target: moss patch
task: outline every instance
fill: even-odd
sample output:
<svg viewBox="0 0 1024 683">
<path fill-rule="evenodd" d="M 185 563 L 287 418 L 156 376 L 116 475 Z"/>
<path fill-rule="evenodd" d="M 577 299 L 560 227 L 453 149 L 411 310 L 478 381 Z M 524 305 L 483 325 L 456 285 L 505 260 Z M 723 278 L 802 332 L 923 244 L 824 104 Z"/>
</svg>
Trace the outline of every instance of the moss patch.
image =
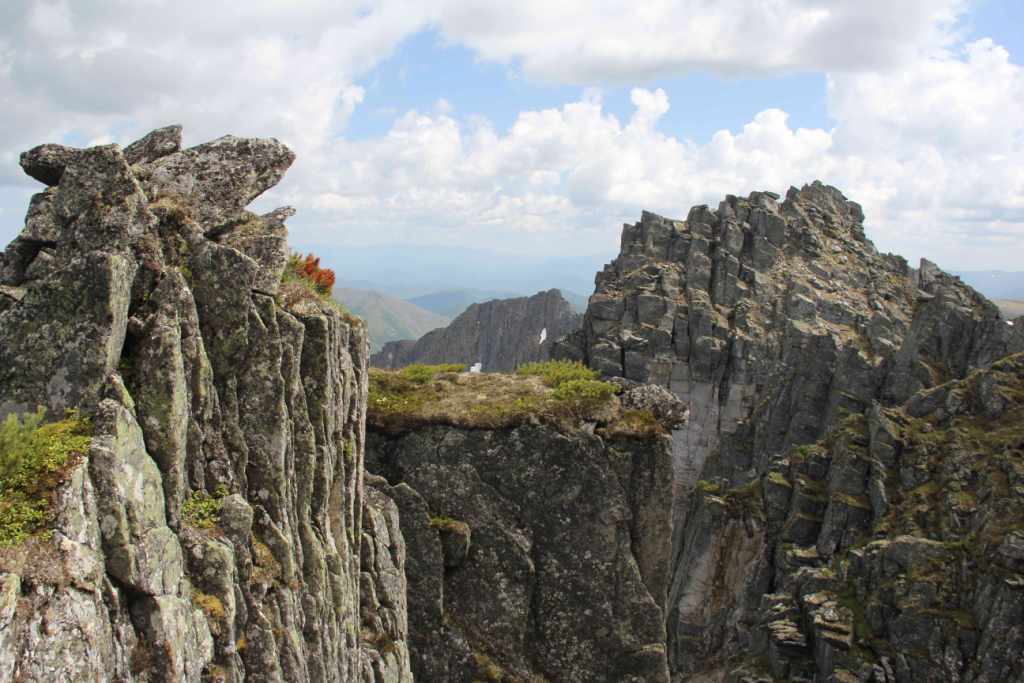
<svg viewBox="0 0 1024 683">
<path fill-rule="evenodd" d="M 213 496 L 205 491 L 195 491 L 185 502 L 182 509 L 185 522 L 189 525 L 197 528 L 211 530 L 219 523 L 222 500 L 229 492 L 221 484 Z"/>
<path fill-rule="evenodd" d="M 17 544 L 36 534 L 46 534 L 52 521 L 51 503 L 55 491 L 66 479 L 67 473 L 88 451 L 92 436 L 92 425 L 88 419 L 80 417 L 77 411 L 69 411 L 63 420 L 44 424 L 45 409 L 40 407 L 36 412 L 19 417 L 11 413 L 0 426 L 0 548 Z"/>
</svg>

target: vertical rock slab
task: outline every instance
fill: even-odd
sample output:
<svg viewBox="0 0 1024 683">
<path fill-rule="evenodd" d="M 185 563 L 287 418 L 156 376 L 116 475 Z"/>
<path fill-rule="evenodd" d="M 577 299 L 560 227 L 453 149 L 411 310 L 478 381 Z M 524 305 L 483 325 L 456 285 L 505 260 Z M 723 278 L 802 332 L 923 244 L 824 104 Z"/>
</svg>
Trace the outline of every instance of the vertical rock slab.
<svg viewBox="0 0 1024 683">
<path fill-rule="evenodd" d="M 113 144 L 84 150 L 47 146 L 27 152 L 22 161 L 27 173 L 53 186 L 33 199 L 23 232 L 0 258 L 0 416 L 45 405 L 53 416 L 75 408 L 91 419 L 95 433 L 88 457 L 55 492 L 52 536 L 0 553 L 0 650 L 14 679 L 117 681 L 352 681 L 369 669 L 408 681 L 408 662 L 360 641 L 360 543 L 396 551 L 391 567 L 381 564 L 376 592 L 395 612 L 386 629 L 399 651 L 406 647 L 400 617 L 404 587 L 394 509 L 379 500 L 364 530 L 363 452 L 368 348 L 362 326 L 319 299 L 291 301 L 287 311 L 275 296 L 288 253 L 285 209 L 260 217 L 244 211 L 248 202 L 278 181 L 295 156 L 277 141 L 226 138 L 181 151 L 179 126 L 154 131 L 124 150 Z M 34 567 L 25 557 L 47 559 Z"/>
<path fill-rule="evenodd" d="M 525 679 L 538 676 L 551 680 L 668 681 L 664 625 L 670 541 L 671 471 L 667 437 L 597 436 L 581 431 L 526 425 L 505 430 L 477 430 L 435 426 L 396 435 L 369 433 L 368 468 L 389 476 L 409 554 L 409 623 L 413 672 L 446 681 L 500 674 Z M 442 554 L 442 539 L 457 532 L 467 550 Z"/>
</svg>

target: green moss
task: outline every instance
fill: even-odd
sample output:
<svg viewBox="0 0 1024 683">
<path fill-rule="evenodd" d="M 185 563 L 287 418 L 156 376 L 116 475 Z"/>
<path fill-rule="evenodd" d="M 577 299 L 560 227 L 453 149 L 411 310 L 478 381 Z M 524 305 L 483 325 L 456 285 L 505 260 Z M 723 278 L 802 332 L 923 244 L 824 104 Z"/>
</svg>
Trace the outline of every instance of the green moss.
<svg viewBox="0 0 1024 683">
<path fill-rule="evenodd" d="M 612 435 L 645 436 L 669 433 L 667 429 L 650 409 L 630 409 L 622 412 L 621 416 L 610 424 L 606 431 Z"/>
<path fill-rule="evenodd" d="M 595 380 L 600 376 L 598 372 L 587 367 L 578 361 L 558 360 L 528 363 L 519 366 L 515 373 L 523 376 L 537 376 L 549 387 L 556 388 L 567 382 L 583 380 Z"/>
<path fill-rule="evenodd" d="M 711 495 L 716 495 L 720 494 L 722 488 L 720 484 L 706 480 L 699 480 L 696 484 L 696 488 L 703 493 Z"/>
<path fill-rule="evenodd" d="M 220 485 L 213 496 L 205 491 L 195 491 L 184 504 L 182 510 L 185 522 L 191 526 L 203 529 L 213 529 L 219 522 L 223 499 L 228 493 L 224 486 Z"/>
<path fill-rule="evenodd" d="M 777 471 L 770 471 L 767 475 L 767 479 L 773 484 L 787 488 L 793 488 L 792 483 L 781 473 Z"/>
<path fill-rule="evenodd" d="M 484 681 L 492 683 L 501 683 L 505 681 L 511 681 L 504 669 L 495 663 L 490 657 L 483 653 L 477 652 L 473 655 L 474 662 L 476 666 L 475 676 L 475 680 Z"/>
<path fill-rule="evenodd" d="M 469 527 L 466 523 L 447 516 L 431 516 L 429 522 L 430 526 L 440 531 L 448 531 L 456 533 L 465 534 L 469 531 Z"/>
<path fill-rule="evenodd" d="M 872 510 L 870 501 L 865 495 L 855 496 L 839 492 L 835 492 L 831 495 L 832 500 L 843 504 L 848 507 L 865 510 Z"/>
<path fill-rule="evenodd" d="M 51 500 L 53 493 L 64 481 L 67 473 L 75 463 L 87 453 L 91 442 L 92 426 L 88 419 L 80 417 L 77 411 L 69 411 L 63 420 L 44 424 L 45 409 L 41 407 L 35 412 L 20 417 L 10 414 L 0 426 L 0 547 L 17 544 L 38 533 L 48 533 L 46 528 L 51 521 Z"/>
<path fill-rule="evenodd" d="M 218 597 L 197 590 L 193 590 L 191 598 L 192 602 L 206 614 L 208 618 L 220 621 L 224 620 L 226 613 L 223 603 Z"/>
</svg>

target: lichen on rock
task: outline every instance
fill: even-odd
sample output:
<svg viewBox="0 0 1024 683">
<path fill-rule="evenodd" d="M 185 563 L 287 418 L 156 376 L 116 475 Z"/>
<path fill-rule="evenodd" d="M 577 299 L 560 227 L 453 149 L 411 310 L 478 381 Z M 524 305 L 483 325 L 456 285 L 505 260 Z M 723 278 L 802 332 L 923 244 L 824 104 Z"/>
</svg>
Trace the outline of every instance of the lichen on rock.
<svg viewBox="0 0 1024 683">
<path fill-rule="evenodd" d="M 179 127 L 170 125 L 121 150 L 116 144 L 82 150 L 46 145 L 22 155 L 26 172 L 52 187 L 33 198 L 24 229 L 0 260 L 0 417 L 44 406 L 55 416 L 72 407 L 91 419 L 95 431 L 86 454 L 54 492 L 51 534 L 0 557 L 0 662 L 16 680 L 319 681 L 373 680 L 376 665 L 364 654 L 360 639 L 360 552 L 364 503 L 362 452 L 368 351 L 365 333 L 330 306 L 283 307 L 274 297 L 288 253 L 285 208 L 260 217 L 245 210 L 247 203 L 280 180 L 295 156 L 280 142 L 229 137 L 182 151 Z M 408 671 L 408 660 L 390 658 L 387 667 L 398 675 Z M 51 624 L 41 640 L 40 619 Z"/>
</svg>

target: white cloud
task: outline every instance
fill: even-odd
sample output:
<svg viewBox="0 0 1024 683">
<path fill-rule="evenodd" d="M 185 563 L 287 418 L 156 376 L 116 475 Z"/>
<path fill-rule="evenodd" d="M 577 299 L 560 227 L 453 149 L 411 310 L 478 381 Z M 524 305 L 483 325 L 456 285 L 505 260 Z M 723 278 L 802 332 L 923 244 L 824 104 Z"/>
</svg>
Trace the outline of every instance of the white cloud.
<svg viewBox="0 0 1024 683">
<path fill-rule="evenodd" d="M 502 62 L 519 61 L 527 75 L 538 79 L 585 84 L 610 81 L 629 82 L 693 70 L 740 73 L 810 70 L 841 71 L 886 68 L 909 62 L 923 49 L 939 48 L 951 41 L 950 28 L 966 7 L 965 0 L 860 0 L 854 3 L 834 0 L 776 0 L 760 2 L 745 0 L 649 0 L 638 3 L 595 3 L 589 0 L 523 0 L 513 3 L 497 3 L 486 0 L 448 0 L 438 13 L 437 22 L 451 40 L 467 44 L 485 58 Z"/>
<path fill-rule="evenodd" d="M 117 3 L 18 0 L 0 4 L 0 201 L 4 218 L 24 212 L 23 196 L 32 183 L 17 170 L 17 153 L 44 140 L 128 140 L 155 126 L 180 121 L 191 143 L 228 133 L 280 137 L 300 153 L 296 166 L 265 203 L 294 203 L 301 211 L 292 224 L 299 240 L 311 242 L 469 242 L 529 249 L 613 250 L 620 221 L 636 219 L 641 207 L 681 217 L 690 205 L 756 189 L 777 190 L 816 178 L 835 184 L 866 206 L 871 233 L 882 246 L 952 265 L 1018 268 L 1024 233 L 1024 79 L 1004 48 L 982 39 L 957 52 L 955 26 L 965 0 L 840 1 L 828 0 L 658 0 L 640 3 L 451 0 L 432 4 L 408 0 L 215 3 L 190 0 Z M 799 70 L 829 73 L 827 99 L 836 126 L 829 130 L 794 128 L 780 109 L 764 109 L 738 130 L 721 130 L 708 140 L 679 139 L 661 132 L 657 125 L 681 94 L 635 87 L 630 94 L 634 112 L 622 121 L 608 112 L 593 87 L 559 108 L 521 112 L 507 131 L 477 116 L 459 118 L 442 90 L 425 112 L 363 112 L 364 76 L 407 37 L 429 25 L 484 59 L 511 64 L 530 79 L 598 85 L 701 70 L 745 75 Z M 396 116 L 389 133 L 370 140 L 350 141 L 343 136 L 350 116 Z"/>
<path fill-rule="evenodd" d="M 784 110 L 764 109 L 738 131 L 721 130 L 708 141 L 681 140 L 661 132 L 656 124 L 671 106 L 666 92 L 634 89 L 631 95 L 635 110 L 625 123 L 606 111 L 596 91 L 556 109 L 521 112 L 507 132 L 499 134 L 484 121 L 461 122 L 445 114 L 408 113 L 382 138 L 359 142 L 339 141 L 323 159 L 333 170 L 331 192 L 347 199 L 314 223 L 334 226 L 335 232 L 301 237 L 336 242 L 360 238 L 368 221 L 375 225 L 373 236 L 421 242 L 429 225 L 429 240 L 443 242 L 518 240 L 518 248 L 551 249 L 554 244 L 572 244 L 574 248 L 612 247 L 619 220 L 633 220 L 643 208 L 682 218 L 692 203 L 716 203 L 725 194 L 767 189 L 783 193 L 789 185 L 820 179 L 835 185 L 866 207 L 869 233 L 881 247 L 913 257 L 926 256 L 950 267 L 1019 267 L 1019 254 L 1024 252 L 1024 170 L 1017 161 L 1024 156 L 1024 71 L 999 47 L 984 39 L 966 46 L 960 53 L 937 52 L 887 76 L 869 73 L 831 77 L 828 98 L 837 125 L 832 130 L 792 128 Z M 364 208 L 377 200 L 370 218 Z"/>
</svg>

